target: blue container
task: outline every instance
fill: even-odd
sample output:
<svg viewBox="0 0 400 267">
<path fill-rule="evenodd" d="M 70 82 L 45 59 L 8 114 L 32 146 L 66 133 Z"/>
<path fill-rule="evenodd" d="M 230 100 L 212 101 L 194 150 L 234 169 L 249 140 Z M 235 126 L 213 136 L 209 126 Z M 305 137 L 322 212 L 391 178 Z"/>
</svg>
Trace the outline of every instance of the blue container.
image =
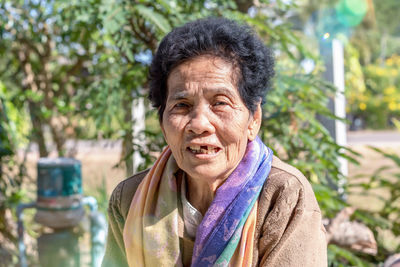
<svg viewBox="0 0 400 267">
<path fill-rule="evenodd" d="M 84 213 L 82 205 L 82 186 L 81 163 L 79 160 L 68 158 L 58 158 L 54 159 L 46 158 L 40 158 L 37 164 L 38 175 L 37 182 L 37 212 L 35 218 L 36 221 L 44 225 L 54 228 L 59 228 L 70 227 L 79 223 Z"/>
<path fill-rule="evenodd" d="M 38 175 L 37 184 L 37 194 L 38 198 L 44 198 L 65 197 L 78 194 L 82 194 L 82 186 L 81 165 L 81 161 L 71 158 L 59 158 L 55 159 L 45 158 L 40 158 L 37 164 Z"/>
</svg>

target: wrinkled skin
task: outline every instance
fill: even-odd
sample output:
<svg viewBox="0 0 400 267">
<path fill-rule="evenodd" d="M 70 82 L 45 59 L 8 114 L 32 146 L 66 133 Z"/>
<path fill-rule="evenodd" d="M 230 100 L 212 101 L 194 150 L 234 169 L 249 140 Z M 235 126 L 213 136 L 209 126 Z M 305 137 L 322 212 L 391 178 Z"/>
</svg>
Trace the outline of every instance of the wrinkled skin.
<svg viewBox="0 0 400 267">
<path fill-rule="evenodd" d="M 168 78 L 167 84 L 168 88 L 168 96 L 161 126 L 167 142 L 178 165 L 187 175 L 189 201 L 202 212 L 206 210 L 211 202 L 215 191 L 232 172 L 243 158 L 248 141 L 254 140 L 259 130 L 261 122 L 261 109 L 260 104 L 254 114 L 249 111 L 241 98 L 236 85 L 236 71 L 231 64 L 222 59 L 208 55 L 203 55 L 182 63 L 173 69 Z"/>
</svg>

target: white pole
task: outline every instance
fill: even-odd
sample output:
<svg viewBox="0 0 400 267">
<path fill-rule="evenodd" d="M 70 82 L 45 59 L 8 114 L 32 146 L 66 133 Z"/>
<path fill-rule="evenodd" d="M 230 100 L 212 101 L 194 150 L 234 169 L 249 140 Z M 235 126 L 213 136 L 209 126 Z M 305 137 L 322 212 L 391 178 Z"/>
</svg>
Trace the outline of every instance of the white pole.
<svg viewBox="0 0 400 267">
<path fill-rule="evenodd" d="M 333 74 L 333 82 L 337 89 L 334 102 L 334 113 L 337 117 L 345 119 L 346 117 L 346 112 L 345 108 L 346 104 L 345 93 L 344 63 L 344 48 L 342 42 L 336 39 L 332 39 L 332 52 Z M 343 146 L 347 146 L 346 126 L 345 122 L 339 120 L 335 120 L 335 139 L 338 145 Z M 340 171 L 346 178 L 348 174 L 348 161 L 344 158 L 339 158 L 340 166 Z M 343 193 L 343 187 L 346 181 L 344 179 L 339 182 L 339 193 Z"/>
<path fill-rule="evenodd" d="M 143 144 L 145 139 L 144 135 L 145 125 L 145 108 L 144 101 L 143 97 L 136 96 L 133 100 L 132 105 L 132 128 L 133 144 L 143 149 Z M 133 163 L 133 172 L 136 173 L 140 164 L 144 162 L 144 160 L 141 156 L 139 150 L 134 148 L 132 157 Z"/>
</svg>

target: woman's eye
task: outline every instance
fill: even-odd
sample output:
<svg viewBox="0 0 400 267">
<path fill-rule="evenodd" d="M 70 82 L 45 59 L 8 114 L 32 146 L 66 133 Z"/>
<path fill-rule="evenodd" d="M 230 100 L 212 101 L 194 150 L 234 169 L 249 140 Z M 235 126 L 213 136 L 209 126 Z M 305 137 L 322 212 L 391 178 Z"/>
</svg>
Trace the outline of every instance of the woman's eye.
<svg viewBox="0 0 400 267">
<path fill-rule="evenodd" d="M 223 101 L 218 101 L 214 103 L 214 106 L 222 106 L 227 105 L 227 103 Z"/>
<path fill-rule="evenodd" d="M 185 103 L 178 103 L 174 106 L 177 108 L 185 108 L 189 107 L 189 105 Z"/>
</svg>

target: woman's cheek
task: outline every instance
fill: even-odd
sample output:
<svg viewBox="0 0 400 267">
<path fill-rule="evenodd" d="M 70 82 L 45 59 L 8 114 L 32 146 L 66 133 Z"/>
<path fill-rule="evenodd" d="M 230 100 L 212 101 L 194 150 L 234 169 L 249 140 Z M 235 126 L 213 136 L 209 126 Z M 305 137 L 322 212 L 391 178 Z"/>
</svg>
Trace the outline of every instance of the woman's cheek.
<svg viewBox="0 0 400 267">
<path fill-rule="evenodd" d="M 171 130 L 176 130 L 180 128 L 180 125 L 182 125 L 182 117 L 177 115 L 171 115 L 168 119 L 168 125 Z"/>
</svg>

